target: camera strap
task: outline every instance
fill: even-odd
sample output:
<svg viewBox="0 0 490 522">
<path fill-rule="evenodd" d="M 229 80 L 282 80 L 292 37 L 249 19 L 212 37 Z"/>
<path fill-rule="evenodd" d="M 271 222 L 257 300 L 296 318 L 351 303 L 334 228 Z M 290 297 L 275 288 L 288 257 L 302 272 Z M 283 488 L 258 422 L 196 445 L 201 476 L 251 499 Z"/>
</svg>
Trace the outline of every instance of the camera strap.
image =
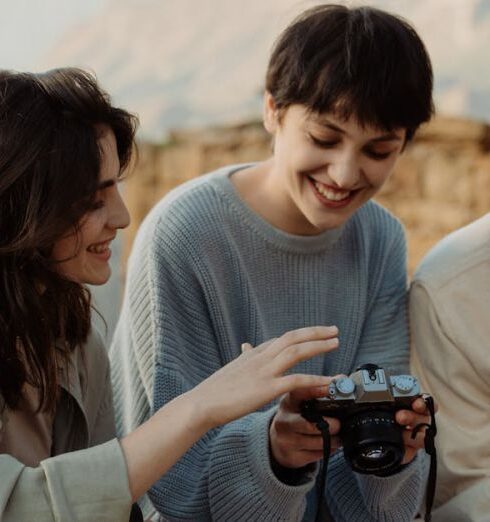
<svg viewBox="0 0 490 522">
<path fill-rule="evenodd" d="M 435 417 L 435 407 L 433 398 L 429 395 L 423 395 L 424 400 L 430 415 L 431 421 L 430 425 L 426 423 L 421 423 L 415 426 L 412 432 L 411 438 L 414 439 L 419 431 L 423 428 L 426 428 L 424 441 L 425 451 L 430 457 L 430 464 L 426 495 L 425 522 L 431 522 L 431 513 L 434 499 L 437 476 L 437 454 L 435 444 L 435 437 L 437 433 L 437 427 Z"/>
<path fill-rule="evenodd" d="M 315 519 L 316 522 L 324 522 L 325 520 L 329 520 L 329 516 L 324 498 L 324 494 L 327 471 L 331 448 L 330 424 L 321 416 L 318 421 L 315 423 L 322 435 L 323 445 L 323 459 L 320 465 L 320 470 L 319 491 L 317 505 L 317 513 Z"/>
</svg>

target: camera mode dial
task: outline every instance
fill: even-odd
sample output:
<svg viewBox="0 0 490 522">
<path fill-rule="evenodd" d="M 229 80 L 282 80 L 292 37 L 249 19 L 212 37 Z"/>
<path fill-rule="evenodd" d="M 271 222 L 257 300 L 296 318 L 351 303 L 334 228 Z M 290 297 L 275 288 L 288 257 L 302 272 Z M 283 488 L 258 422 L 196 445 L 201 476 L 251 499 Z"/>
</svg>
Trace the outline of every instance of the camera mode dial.
<svg viewBox="0 0 490 522">
<path fill-rule="evenodd" d="M 337 380 L 336 379 L 335 386 L 337 391 L 342 395 L 349 395 L 353 393 L 355 389 L 355 384 L 353 380 L 347 377 L 343 377 Z"/>
<path fill-rule="evenodd" d="M 410 375 L 397 375 L 399 376 L 392 377 L 392 381 L 393 385 L 398 392 L 406 394 L 410 392 L 414 389 L 416 385 L 416 381 L 414 377 Z"/>
</svg>

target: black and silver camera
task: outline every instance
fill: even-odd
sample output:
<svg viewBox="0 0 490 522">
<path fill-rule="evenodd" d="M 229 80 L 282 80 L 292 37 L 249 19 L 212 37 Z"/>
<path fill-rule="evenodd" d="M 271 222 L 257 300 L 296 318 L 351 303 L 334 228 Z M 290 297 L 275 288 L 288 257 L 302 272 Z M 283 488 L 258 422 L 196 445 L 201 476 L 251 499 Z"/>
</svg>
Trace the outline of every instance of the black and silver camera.
<svg viewBox="0 0 490 522">
<path fill-rule="evenodd" d="M 419 397 L 422 397 L 417 379 L 410 375 L 391 375 L 383 369 L 373 364 L 366 364 L 349 376 L 334 380 L 329 386 L 327 396 L 304 402 L 300 413 L 309 421 L 317 423 L 324 417 L 338 418 L 341 422 L 340 437 L 343 443 L 344 456 L 354 470 L 358 473 L 388 475 L 397 471 L 401 465 L 404 453 L 404 444 L 402 436 L 403 428 L 395 421 L 395 413 L 401 409 L 411 409 L 412 402 Z"/>
</svg>

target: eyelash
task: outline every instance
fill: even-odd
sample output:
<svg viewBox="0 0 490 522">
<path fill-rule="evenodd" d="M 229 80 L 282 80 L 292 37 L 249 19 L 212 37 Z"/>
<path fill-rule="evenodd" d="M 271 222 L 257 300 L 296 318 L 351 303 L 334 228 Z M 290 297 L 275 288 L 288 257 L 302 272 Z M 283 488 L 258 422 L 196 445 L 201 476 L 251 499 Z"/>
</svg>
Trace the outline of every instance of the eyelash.
<svg viewBox="0 0 490 522">
<path fill-rule="evenodd" d="M 309 134 L 309 137 L 312 142 L 319 147 L 327 149 L 328 148 L 335 146 L 338 142 L 339 141 L 324 141 L 319 139 L 315 137 L 311 134 Z"/>
<path fill-rule="evenodd" d="M 100 200 L 96 201 L 92 204 L 91 209 L 93 211 L 99 210 L 99 209 L 103 208 L 105 204 L 103 200 Z"/>
<path fill-rule="evenodd" d="M 333 147 L 338 144 L 338 141 L 324 141 L 319 139 L 315 137 L 311 134 L 309 134 L 310 140 L 317 146 L 321 148 L 326 149 Z M 380 153 L 370 150 L 365 150 L 364 153 L 373 159 L 377 161 L 381 161 L 388 158 L 393 152 Z"/>
<path fill-rule="evenodd" d="M 370 151 L 368 150 L 364 152 L 373 159 L 379 161 L 381 161 L 388 158 L 391 154 L 391 152 L 382 153 L 378 153 L 374 151 Z"/>
</svg>

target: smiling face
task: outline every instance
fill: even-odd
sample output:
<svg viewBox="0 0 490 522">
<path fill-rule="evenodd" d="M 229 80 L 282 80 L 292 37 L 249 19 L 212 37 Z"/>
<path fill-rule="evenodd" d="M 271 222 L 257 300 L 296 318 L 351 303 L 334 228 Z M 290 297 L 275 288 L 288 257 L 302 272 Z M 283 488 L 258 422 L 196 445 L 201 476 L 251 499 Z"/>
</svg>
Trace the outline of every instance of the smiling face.
<svg viewBox="0 0 490 522">
<path fill-rule="evenodd" d="M 109 129 L 105 129 L 99 140 L 99 144 L 101 152 L 101 166 L 98 190 L 95 199 L 95 207 L 82 218 L 79 224 L 79 234 L 72 233 L 59 239 L 54 245 L 51 256 L 53 260 L 58 261 L 57 270 L 66 278 L 79 283 L 97 285 L 104 284 L 109 279 L 111 271 L 109 261 L 111 255 L 110 244 L 114 239 L 118 229 L 128 226 L 129 222 L 129 215 L 120 195 L 117 185 L 120 169 L 116 140 L 113 132 Z"/>
<path fill-rule="evenodd" d="M 270 169 L 270 194 L 276 203 L 275 209 L 282 214 L 269 220 L 273 223 L 280 219 L 282 223 L 281 227 L 288 232 L 303 235 L 317 234 L 325 230 L 335 228 L 343 224 L 365 203 L 376 194 L 391 174 L 405 142 L 406 129 L 396 129 L 389 132 L 370 127 L 363 127 L 352 117 L 347 120 L 340 120 L 333 114 L 318 114 L 310 112 L 303 105 L 293 105 L 284 110 L 280 116 L 270 95 L 266 93 L 264 118 L 266 129 L 274 136 L 274 154 Z"/>
</svg>

